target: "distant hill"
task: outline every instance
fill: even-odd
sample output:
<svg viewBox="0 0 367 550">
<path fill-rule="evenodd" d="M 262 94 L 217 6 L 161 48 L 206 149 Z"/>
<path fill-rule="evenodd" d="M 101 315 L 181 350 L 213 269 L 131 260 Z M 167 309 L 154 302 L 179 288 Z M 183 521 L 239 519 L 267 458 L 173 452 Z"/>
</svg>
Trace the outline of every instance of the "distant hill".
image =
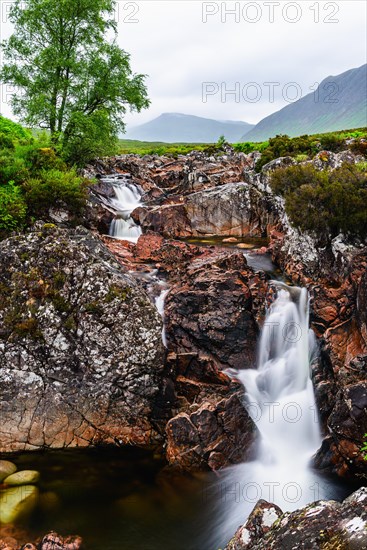
<svg viewBox="0 0 367 550">
<path fill-rule="evenodd" d="M 184 142 L 187 143 L 212 143 L 217 142 L 220 136 L 224 135 L 227 141 L 232 142 L 239 141 L 242 136 L 254 127 L 254 125 L 239 121 L 219 121 L 190 115 L 175 113 L 164 113 L 155 119 L 149 122 L 131 129 L 124 135 L 124 139 L 128 139 L 144 141 L 158 141 L 170 143 Z"/>
<path fill-rule="evenodd" d="M 242 136 L 241 141 L 263 141 L 278 134 L 286 134 L 293 137 L 305 134 L 312 134 L 367 126 L 367 64 L 360 67 L 349 70 L 337 76 L 330 76 L 321 82 L 316 93 L 312 92 L 299 100 L 285 107 L 260 121 L 254 128 Z"/>
</svg>

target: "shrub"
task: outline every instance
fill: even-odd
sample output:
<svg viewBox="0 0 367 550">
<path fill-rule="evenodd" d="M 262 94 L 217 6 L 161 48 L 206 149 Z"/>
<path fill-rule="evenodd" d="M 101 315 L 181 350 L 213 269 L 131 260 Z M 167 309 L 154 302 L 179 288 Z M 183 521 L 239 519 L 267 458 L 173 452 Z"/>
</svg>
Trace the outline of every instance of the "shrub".
<svg viewBox="0 0 367 550">
<path fill-rule="evenodd" d="M 345 149 L 345 141 L 344 137 L 337 134 L 331 133 L 321 135 L 319 140 L 321 149 L 333 152 L 338 152 Z"/>
<path fill-rule="evenodd" d="M 367 140 L 365 139 L 356 139 L 350 146 L 350 148 L 353 153 L 365 156 L 367 159 Z"/>
<path fill-rule="evenodd" d="M 14 182 L 9 182 L 9 184 L 5 186 L 0 186 L 0 234 L 5 235 L 14 230 L 21 228 L 25 221 L 27 209 L 26 204 L 22 195 L 20 188 L 14 185 Z"/>
<path fill-rule="evenodd" d="M 29 213 L 34 216 L 41 216 L 46 213 L 50 207 L 65 207 L 73 214 L 78 215 L 84 207 L 87 196 L 87 182 L 84 178 L 78 177 L 74 169 L 64 172 L 54 169 L 53 170 L 42 170 L 37 178 L 30 178 L 24 185 L 25 197 L 28 207 Z"/>
<path fill-rule="evenodd" d="M 0 149 L 14 149 L 14 144 L 12 139 L 6 133 L 0 132 Z"/>
<path fill-rule="evenodd" d="M 286 210 L 293 224 L 303 230 L 314 231 L 319 237 L 328 239 L 333 238 L 341 232 L 348 235 L 367 238 L 367 173 L 357 166 L 345 163 L 341 167 L 331 172 L 324 171 L 320 172 L 311 166 L 293 166 L 275 171 L 271 177 L 271 186 L 275 192 L 284 195 Z"/>
<path fill-rule="evenodd" d="M 291 192 L 304 185 L 316 186 L 327 178 L 326 172 L 322 172 L 315 169 L 312 165 L 307 164 L 305 165 L 297 165 L 280 168 L 274 171 L 271 176 L 270 185 L 275 194 L 285 196 Z"/>
<path fill-rule="evenodd" d="M 50 170 L 55 169 L 63 171 L 67 169 L 65 162 L 61 158 L 57 156 L 56 152 L 53 148 L 49 147 L 41 147 L 34 146 L 26 148 L 23 152 L 23 155 L 26 163 L 32 175 L 38 174 L 41 170 Z"/>
<path fill-rule="evenodd" d="M 5 135 L 12 141 L 30 142 L 33 140 L 31 132 L 20 125 L 0 115 L 0 133 Z"/>
<path fill-rule="evenodd" d="M 269 139 L 268 145 L 263 151 L 262 156 L 256 164 L 256 170 L 260 171 L 265 164 L 277 158 L 285 156 L 290 156 L 294 157 L 300 154 L 310 156 L 316 153 L 317 149 L 317 143 L 312 137 L 312 139 L 308 136 L 301 136 L 293 139 L 286 135 L 278 135 L 274 138 Z"/>
<path fill-rule="evenodd" d="M 13 181 L 18 185 L 23 183 L 29 176 L 29 172 L 26 166 L 25 160 L 23 158 L 15 156 L 12 151 L 8 152 L 3 151 L 0 155 L 0 184 L 6 185 L 8 182 Z"/>
</svg>

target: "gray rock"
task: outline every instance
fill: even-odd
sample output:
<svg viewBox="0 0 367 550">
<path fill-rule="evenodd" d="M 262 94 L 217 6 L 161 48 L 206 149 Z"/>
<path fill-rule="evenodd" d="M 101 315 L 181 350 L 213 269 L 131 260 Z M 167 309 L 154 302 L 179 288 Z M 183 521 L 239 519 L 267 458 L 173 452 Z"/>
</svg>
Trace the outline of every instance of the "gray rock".
<svg viewBox="0 0 367 550">
<path fill-rule="evenodd" d="M 263 500 L 259 500 L 256 505 L 245 524 L 237 530 L 236 534 L 227 546 L 225 550 L 250 550 L 256 542 L 264 536 L 268 532 L 283 513 L 281 509 L 276 505 Z"/>
<path fill-rule="evenodd" d="M 0 451 L 6 452 L 50 447 L 59 448 L 100 444 L 148 444 L 159 438 L 149 420 L 159 388 L 163 366 L 163 347 L 161 341 L 161 318 L 138 283 L 125 273 L 100 241 L 83 228 L 73 230 L 59 229 L 49 224 L 39 223 L 29 234 L 14 237 L 0 243 L 0 418 Z"/>
<path fill-rule="evenodd" d="M 299 550 L 337 549 L 360 550 L 367 547 L 367 488 L 361 488 L 354 493 L 341 503 L 334 501 L 318 501 L 292 513 L 284 513 L 265 532 L 261 529 L 253 531 L 253 536 L 243 530 L 241 531 L 246 534 L 242 545 L 241 539 L 234 537 L 225 550 L 265 550 Z M 258 506 L 258 504 L 243 529 L 250 528 L 254 523 L 250 521 Z M 280 513 L 279 508 L 274 516 Z M 237 546 L 232 545 L 236 542 Z"/>
</svg>

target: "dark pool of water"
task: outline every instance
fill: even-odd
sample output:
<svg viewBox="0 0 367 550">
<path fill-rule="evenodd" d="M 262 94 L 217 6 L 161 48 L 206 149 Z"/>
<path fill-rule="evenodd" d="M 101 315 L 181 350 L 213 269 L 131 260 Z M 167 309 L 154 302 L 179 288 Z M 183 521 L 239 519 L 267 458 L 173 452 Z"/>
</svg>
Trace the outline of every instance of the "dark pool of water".
<svg viewBox="0 0 367 550">
<path fill-rule="evenodd" d="M 181 239 L 185 242 L 199 246 L 207 247 L 211 246 L 215 246 L 223 248 L 229 248 L 235 251 L 242 252 L 246 258 L 248 265 L 256 271 L 263 271 L 268 274 L 269 278 L 277 280 L 285 280 L 284 276 L 277 266 L 272 262 L 271 255 L 267 253 L 263 254 L 256 253 L 256 251 L 263 247 L 267 247 L 269 243 L 267 238 L 259 238 L 247 237 L 237 238 L 237 243 L 227 243 L 223 242 L 224 237 L 196 237 Z M 238 248 L 238 244 L 242 243 L 245 244 L 249 247 L 248 249 Z"/>
<path fill-rule="evenodd" d="M 191 237 L 180 239 L 185 242 L 199 246 L 218 246 L 228 248 L 238 248 L 238 244 L 244 244 L 248 245 L 249 249 L 258 249 L 262 247 L 267 247 L 269 243 L 268 238 L 250 237 L 236 237 L 237 241 L 236 243 L 227 243 L 222 241 L 229 237 L 221 236 L 208 236 L 206 237 Z M 243 251 L 245 249 L 237 249 Z"/>
<path fill-rule="evenodd" d="M 246 502 L 238 498 L 229 470 L 214 474 L 187 475 L 174 473 L 165 466 L 164 462 L 152 453 L 134 448 L 107 449 L 52 451 L 20 454 L 11 458 L 20 469 L 37 469 L 41 472 L 39 506 L 24 526 L 35 538 L 53 529 L 62 535 L 78 534 L 82 536 L 87 550 L 218 550 L 224 547 L 239 525 L 245 521 Z M 323 492 L 326 497 L 341 500 L 354 489 L 330 479 L 320 477 L 320 481 L 328 490 Z M 243 481 L 249 481 L 246 475 Z"/>
<path fill-rule="evenodd" d="M 80 534 L 83 538 L 88 550 L 214 550 L 205 546 L 205 534 L 210 529 L 209 520 L 205 513 L 204 501 L 206 488 L 212 481 L 212 475 L 193 476 L 172 474 L 152 453 L 129 448 L 81 451 L 75 450 L 59 452 L 27 453 L 11 458 L 20 469 L 36 469 L 41 472 L 40 491 L 41 495 L 39 505 L 25 526 L 35 537 L 54 529 L 62 535 Z"/>
</svg>

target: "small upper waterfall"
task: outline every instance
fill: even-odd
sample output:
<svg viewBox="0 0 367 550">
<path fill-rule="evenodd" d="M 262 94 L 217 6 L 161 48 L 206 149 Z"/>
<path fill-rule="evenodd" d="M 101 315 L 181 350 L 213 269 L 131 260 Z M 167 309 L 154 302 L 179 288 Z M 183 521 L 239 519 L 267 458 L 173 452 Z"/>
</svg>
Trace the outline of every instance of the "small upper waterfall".
<svg viewBox="0 0 367 550">
<path fill-rule="evenodd" d="M 110 228 L 110 236 L 120 239 L 136 242 L 142 233 L 141 229 L 134 221 L 131 217 L 133 210 L 142 204 L 141 200 L 141 196 L 137 188 L 131 182 L 124 182 L 119 184 L 118 180 L 115 180 L 114 187 L 116 198 L 111 199 L 111 203 L 118 212 L 118 216 L 112 222 Z"/>
<path fill-rule="evenodd" d="M 259 431 L 259 441 L 252 461 L 231 467 L 219 474 L 219 480 L 213 489 L 215 493 L 214 505 L 216 509 L 218 530 L 215 536 L 214 547 L 224 545 L 244 521 L 259 499 L 265 499 L 278 505 L 285 511 L 294 510 L 318 499 L 335 497 L 335 489 L 309 468 L 310 459 L 321 443 L 319 424 L 310 372 L 310 361 L 316 347 L 314 335 L 309 328 L 309 318 L 308 295 L 306 290 L 279 284 L 276 299 L 269 309 L 261 334 L 258 357 L 258 368 L 239 371 L 235 376 L 244 384 L 246 406 Z"/>
<path fill-rule="evenodd" d="M 156 297 L 155 302 L 156 307 L 158 311 L 162 318 L 163 322 L 162 335 L 162 340 L 163 344 L 167 349 L 167 341 L 165 328 L 164 321 L 164 311 L 165 299 L 170 289 L 165 287 L 167 286 L 163 283 L 163 289 L 160 294 Z"/>
</svg>

